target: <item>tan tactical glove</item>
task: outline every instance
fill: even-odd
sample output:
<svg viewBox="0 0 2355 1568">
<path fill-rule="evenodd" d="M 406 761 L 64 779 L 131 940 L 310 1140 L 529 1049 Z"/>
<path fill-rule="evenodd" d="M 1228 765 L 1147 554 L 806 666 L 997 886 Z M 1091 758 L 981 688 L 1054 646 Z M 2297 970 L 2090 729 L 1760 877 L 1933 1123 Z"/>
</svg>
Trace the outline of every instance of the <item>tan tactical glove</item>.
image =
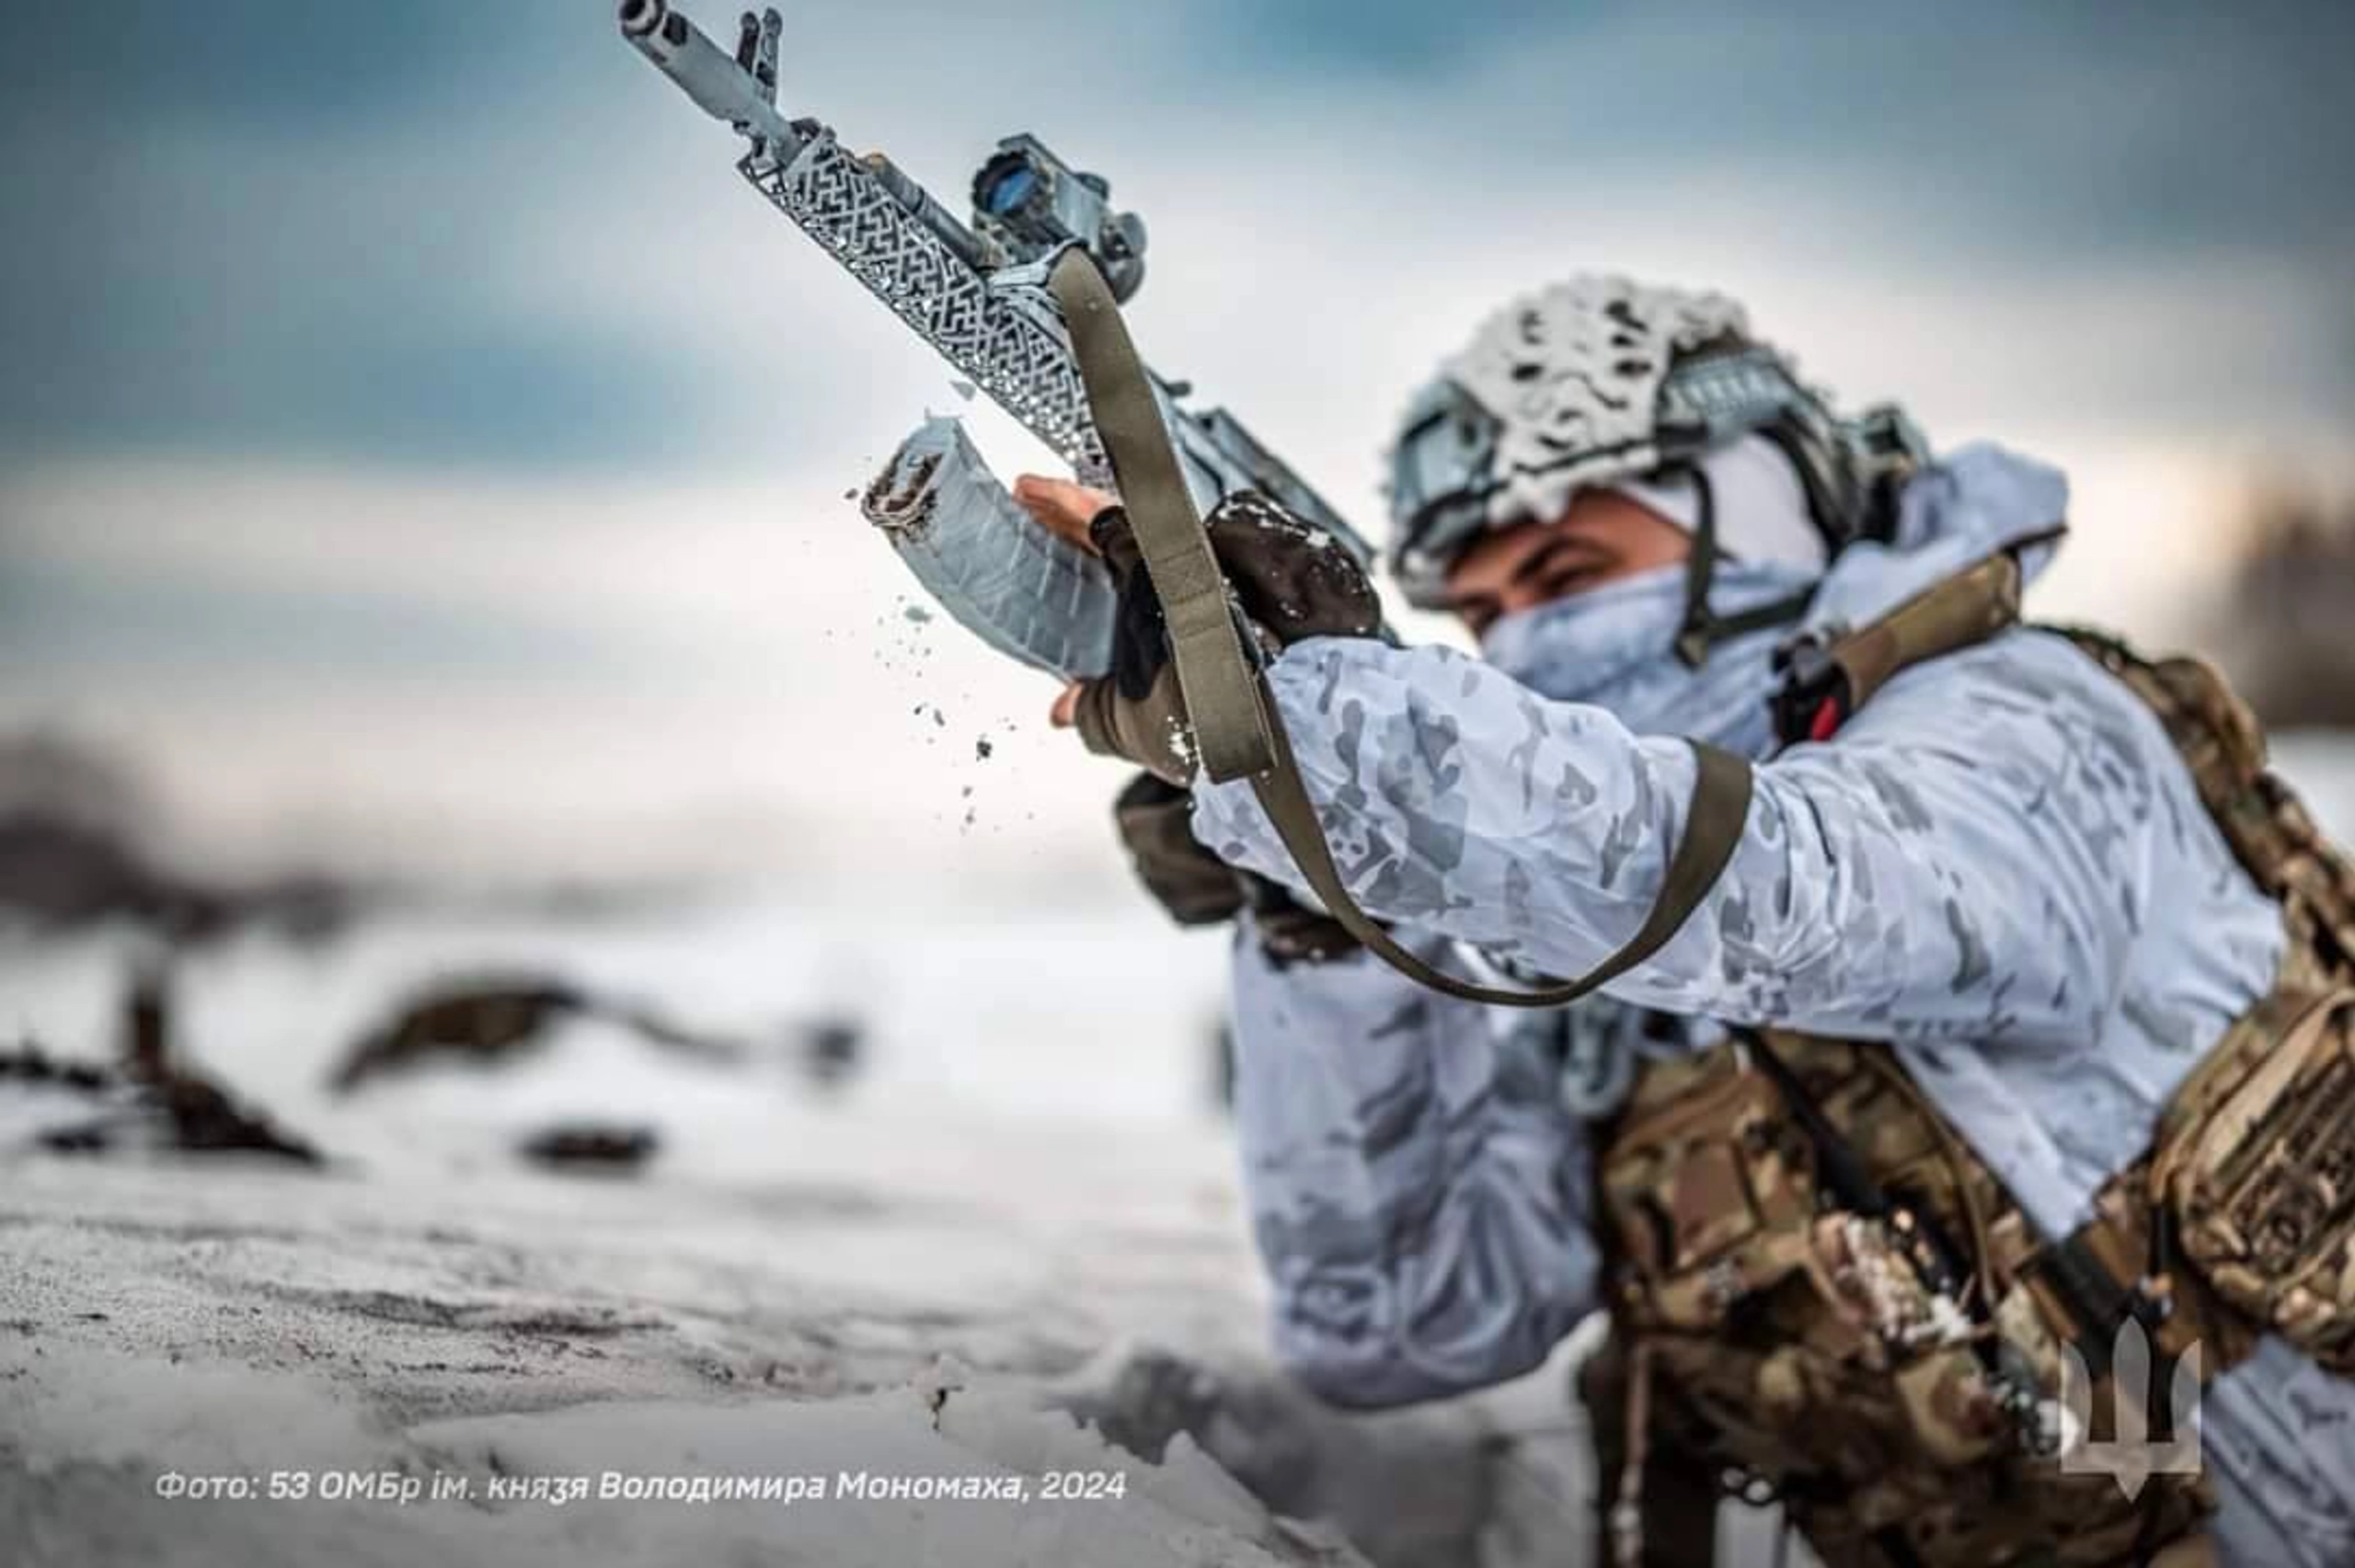
<svg viewBox="0 0 2355 1568">
<path fill-rule="evenodd" d="M 1332 540 L 1258 492 L 1245 491 L 1223 499 L 1206 521 L 1207 532 L 1241 614 L 1267 657 L 1311 635 L 1380 635 L 1382 612 L 1373 586 L 1356 562 Z M 1192 736 L 1167 648 L 1163 613 L 1123 510 L 1114 506 L 1097 515 L 1088 532 L 1120 590 L 1112 666 L 1109 675 L 1083 685 L 1073 707 L 1073 720 L 1090 750 L 1135 761 L 1159 778 L 1178 785 L 1189 782 L 1196 768 Z"/>
</svg>

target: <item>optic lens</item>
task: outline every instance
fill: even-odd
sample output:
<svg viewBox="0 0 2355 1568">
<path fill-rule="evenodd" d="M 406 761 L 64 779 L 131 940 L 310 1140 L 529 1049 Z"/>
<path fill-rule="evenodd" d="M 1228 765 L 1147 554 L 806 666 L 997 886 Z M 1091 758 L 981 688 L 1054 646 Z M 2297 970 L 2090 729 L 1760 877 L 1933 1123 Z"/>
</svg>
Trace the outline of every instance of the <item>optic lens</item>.
<svg viewBox="0 0 2355 1568">
<path fill-rule="evenodd" d="M 1027 165 L 1017 164 L 991 183 L 984 197 L 984 207 L 993 216 L 1003 216 L 1021 206 L 1030 197 L 1038 183 L 1036 175 Z"/>
</svg>

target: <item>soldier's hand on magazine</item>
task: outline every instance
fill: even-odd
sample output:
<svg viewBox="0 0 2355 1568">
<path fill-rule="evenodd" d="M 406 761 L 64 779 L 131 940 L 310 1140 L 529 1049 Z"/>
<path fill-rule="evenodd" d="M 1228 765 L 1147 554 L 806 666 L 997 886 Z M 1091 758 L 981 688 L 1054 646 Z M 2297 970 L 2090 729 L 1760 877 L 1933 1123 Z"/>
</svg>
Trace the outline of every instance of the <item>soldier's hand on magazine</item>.
<svg viewBox="0 0 2355 1568">
<path fill-rule="evenodd" d="M 1185 784 L 1193 773 L 1190 732 L 1167 654 L 1162 613 L 1124 511 L 1105 493 L 1069 482 L 1025 475 L 1012 492 L 1045 528 L 1103 556 L 1120 592 L 1111 672 L 1098 681 L 1073 683 L 1057 701 L 1051 715 L 1054 724 L 1077 727 L 1091 750 L 1130 758 L 1171 783 Z M 1371 582 L 1347 552 L 1274 502 L 1254 492 L 1240 492 L 1223 500 L 1206 521 L 1211 542 L 1239 606 L 1270 653 L 1310 635 L 1376 635 L 1381 626 L 1381 609 Z"/>
</svg>

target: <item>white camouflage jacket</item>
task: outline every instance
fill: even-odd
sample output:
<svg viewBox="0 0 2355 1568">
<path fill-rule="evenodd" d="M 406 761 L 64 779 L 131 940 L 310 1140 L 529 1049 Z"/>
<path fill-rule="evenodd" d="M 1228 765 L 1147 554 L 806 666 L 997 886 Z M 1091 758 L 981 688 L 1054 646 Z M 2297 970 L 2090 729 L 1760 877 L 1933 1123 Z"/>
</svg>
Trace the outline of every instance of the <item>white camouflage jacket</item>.
<svg viewBox="0 0 2355 1568">
<path fill-rule="evenodd" d="M 1427 955 L 1464 962 L 1466 949 L 1553 974 L 1584 973 L 1627 939 L 1650 909 L 1693 787 L 1692 735 L 1759 759 L 1746 835 L 1718 886 L 1667 947 L 1606 989 L 1608 1000 L 1683 1017 L 1889 1041 L 1914 1079 L 2050 1235 L 2074 1228 L 2101 1184 L 2142 1150 L 2168 1091 L 2270 981 L 2282 941 L 2278 912 L 2239 870 L 2154 715 L 2061 637 L 2026 628 L 1897 676 L 1832 741 L 1774 751 L 1765 710 L 1775 632 L 1727 644 L 1695 674 L 1668 658 L 1682 580 L 1670 571 L 1506 619 L 1488 636 L 1488 658 L 1344 638 L 1304 641 L 1274 662 L 1269 681 L 1349 886 L 1369 913 L 1415 933 Z M 1306 1382 L 1339 1403 L 1394 1404 L 1488 1384 L 1530 1369 L 1597 1304 L 1586 1135 L 1524 1022 L 1424 990 L 1369 956 L 1279 969 L 1246 934 L 1233 959 L 1238 1119 L 1257 1235 L 1274 1285 L 1277 1351 Z M 2271 1339 L 2206 1391 L 2204 1456 L 2224 1502 L 2217 1529 L 2235 1563 L 2355 1563 L 2355 1390 Z M 1821 582 L 1809 621 L 1859 624 L 1958 568 L 2051 529 L 2066 503 L 2059 475 L 1990 447 L 1961 452 L 1910 486 L 1898 544 L 1848 550 Z M 1228 861 L 1295 883 L 1287 854 L 1245 785 L 1198 786 L 1195 834 Z M 1721 579 L 1720 611 L 1788 587 L 1773 570 L 1742 568 Z"/>
</svg>

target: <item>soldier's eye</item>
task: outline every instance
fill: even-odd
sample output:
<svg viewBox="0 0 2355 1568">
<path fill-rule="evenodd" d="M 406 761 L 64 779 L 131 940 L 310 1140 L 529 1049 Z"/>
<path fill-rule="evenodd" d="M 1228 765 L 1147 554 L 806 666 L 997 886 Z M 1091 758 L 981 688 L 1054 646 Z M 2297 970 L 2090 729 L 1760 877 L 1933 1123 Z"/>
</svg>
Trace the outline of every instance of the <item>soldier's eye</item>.
<svg viewBox="0 0 2355 1568">
<path fill-rule="evenodd" d="M 1598 575 L 1597 568 L 1591 566 L 1563 567 L 1547 573 L 1541 583 L 1541 594 L 1547 599 L 1561 597 L 1591 584 Z"/>
</svg>

